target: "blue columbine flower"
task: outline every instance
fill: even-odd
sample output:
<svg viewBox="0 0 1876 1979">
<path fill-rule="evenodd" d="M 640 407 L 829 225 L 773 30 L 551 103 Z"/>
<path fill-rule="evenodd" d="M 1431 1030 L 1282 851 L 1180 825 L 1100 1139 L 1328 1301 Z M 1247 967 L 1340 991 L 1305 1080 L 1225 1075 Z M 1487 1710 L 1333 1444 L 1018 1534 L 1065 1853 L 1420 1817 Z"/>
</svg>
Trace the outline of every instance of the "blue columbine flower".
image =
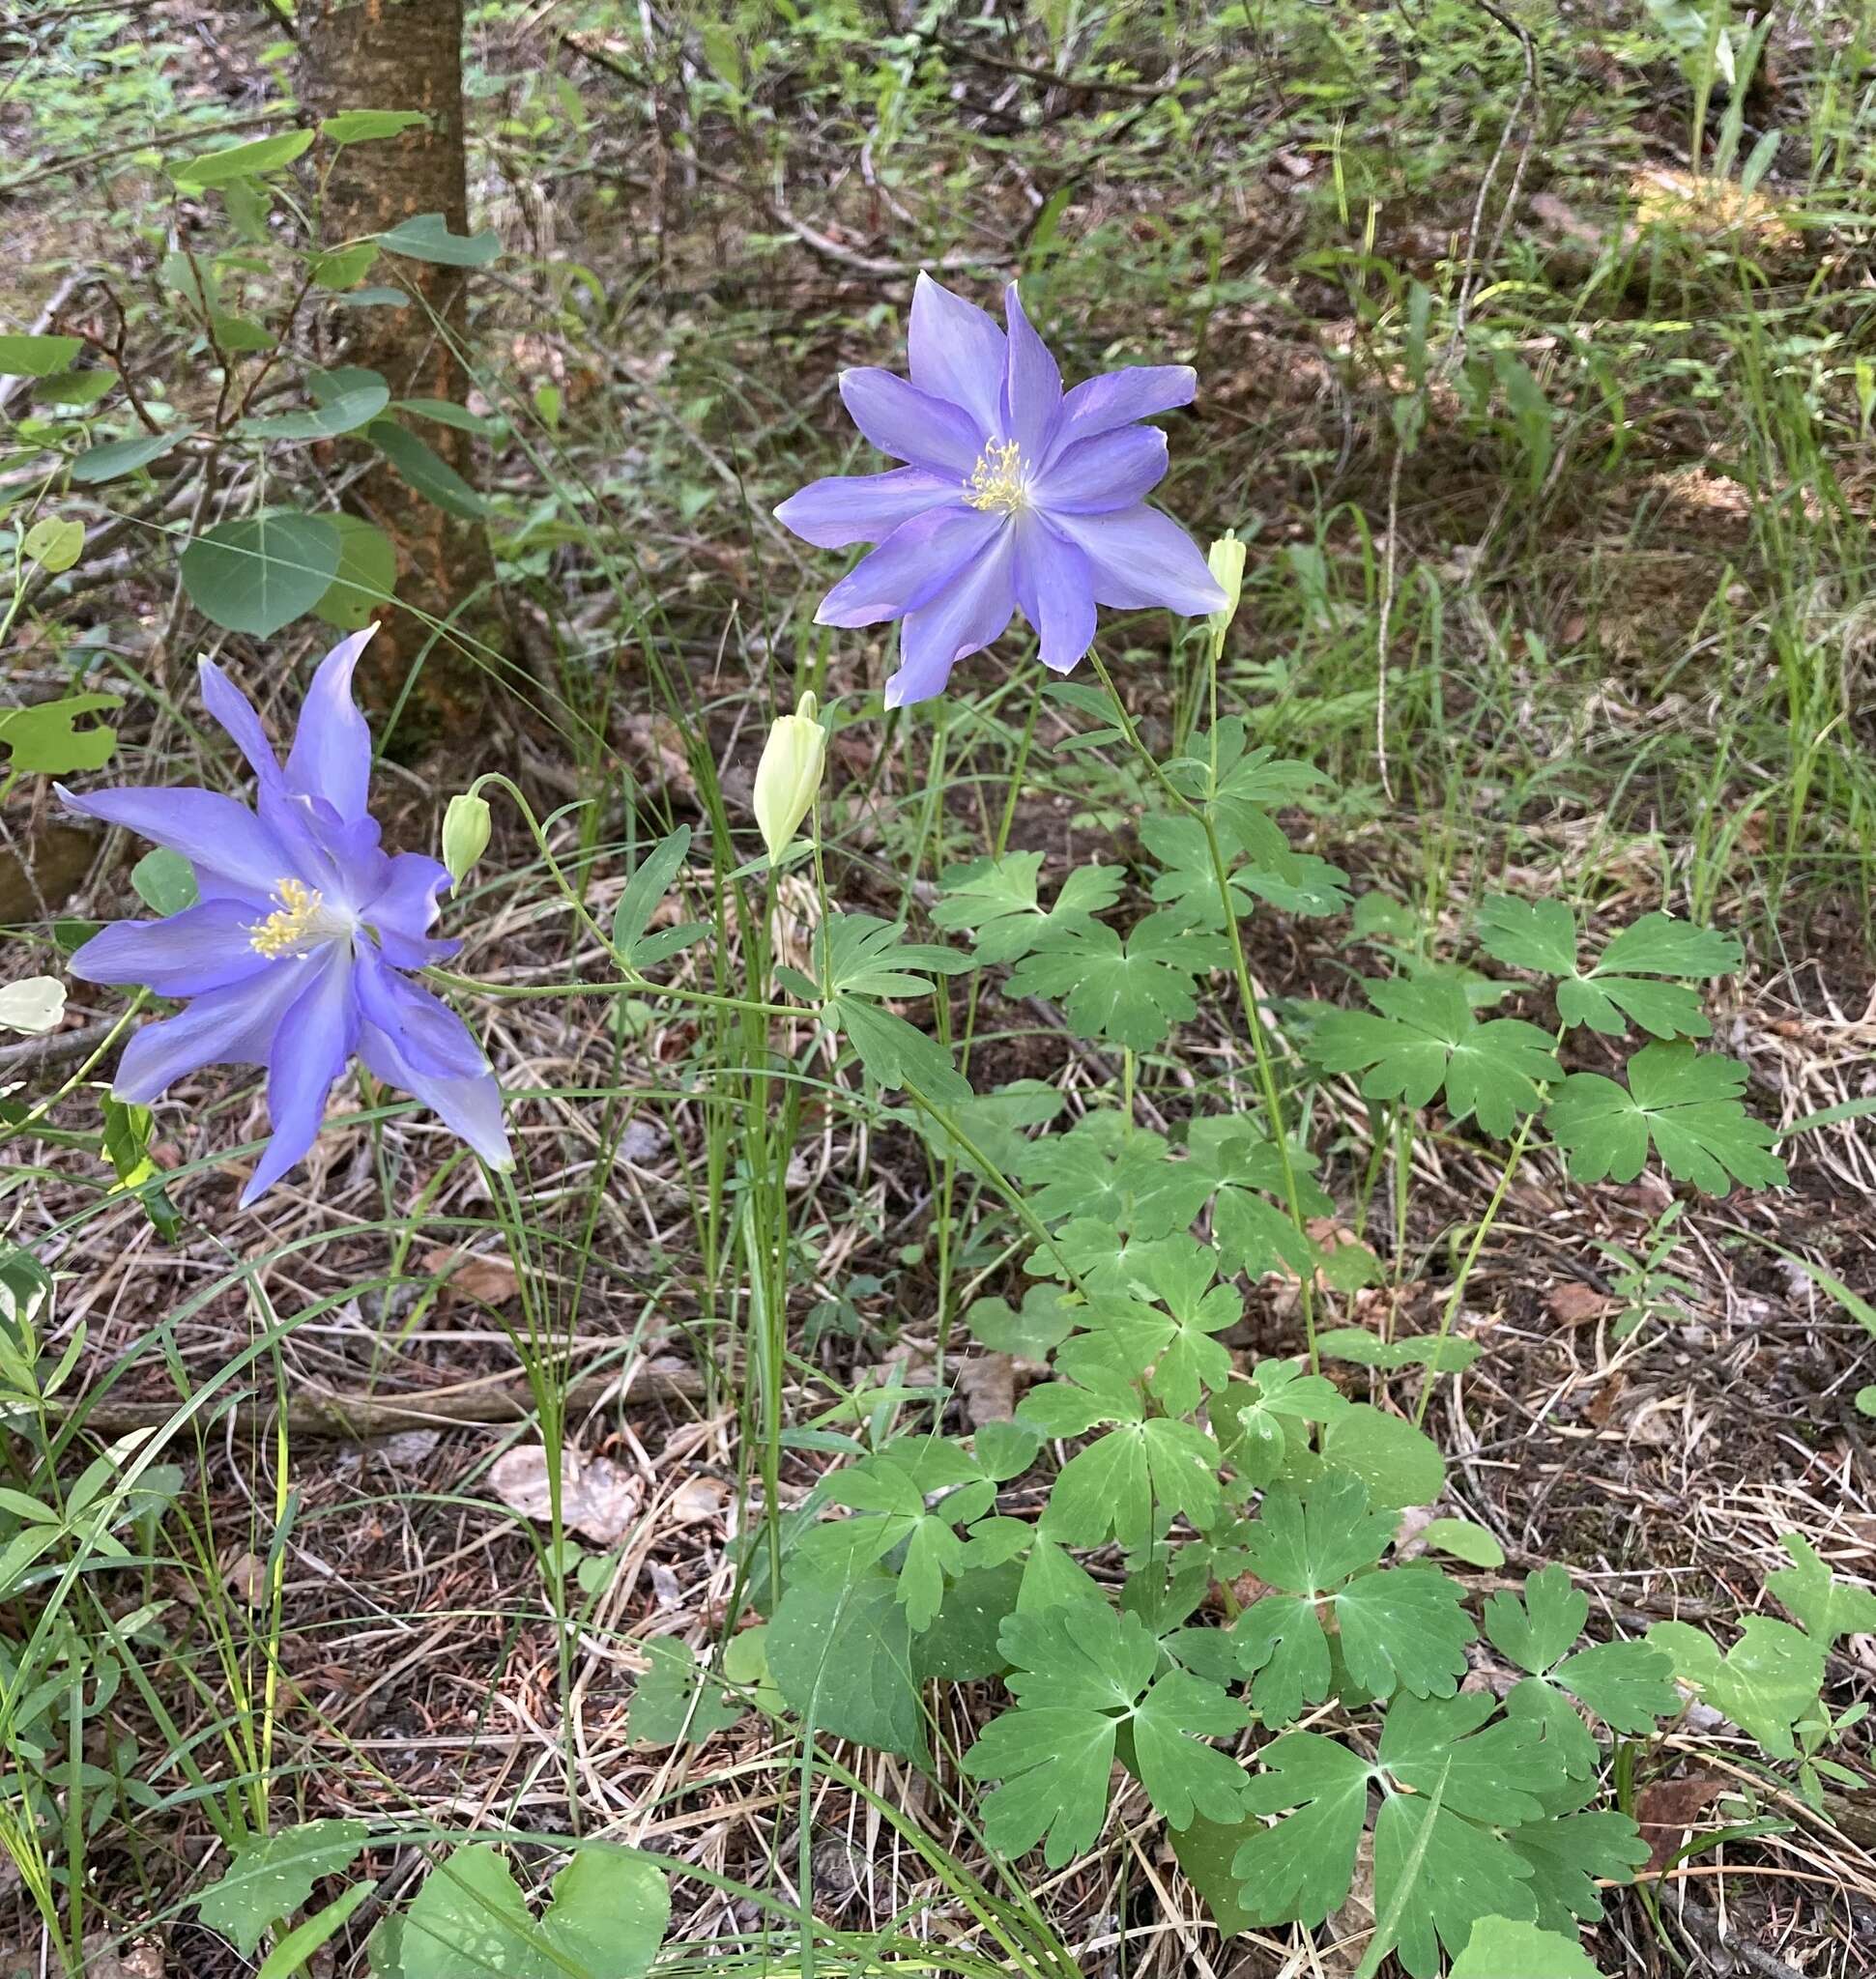
<svg viewBox="0 0 1876 1979">
<path fill-rule="evenodd" d="M 199 789 L 114 789 L 80 797 L 59 789 L 72 810 L 122 826 L 181 855 L 193 869 L 199 903 L 162 920 L 111 925 L 74 953 L 70 971 L 88 983 L 144 986 L 187 1008 L 137 1031 L 125 1048 L 113 1091 L 123 1101 L 145 1104 L 177 1079 L 214 1062 L 265 1066 L 272 1138 L 240 1201 L 246 1207 L 303 1157 L 316 1138 L 331 1089 L 356 1053 L 380 1080 L 416 1096 L 488 1162 L 509 1163 L 500 1090 L 481 1051 L 458 1017 L 402 973 L 452 956 L 461 944 L 429 936 L 449 874 L 439 861 L 415 853 L 386 854 L 366 806 L 372 740 L 351 694 L 352 672 L 375 626 L 335 645 L 317 670 L 283 770 L 251 703 L 212 661 L 200 662 L 202 699 L 259 776 L 257 814 L 229 796 Z"/>
<path fill-rule="evenodd" d="M 1006 289 L 1007 334 L 982 310 L 920 273 L 911 308 L 909 340 L 910 384 L 878 367 L 847 370 L 839 382 L 844 404 L 867 440 L 907 466 L 884 474 L 819 479 L 774 511 L 793 531 L 825 549 L 871 541 L 880 545 L 822 600 L 817 622 L 849 628 L 902 618 L 901 669 L 886 685 L 887 706 L 907 705 L 940 694 L 956 661 L 995 642 L 1019 607 L 1039 635 L 1042 661 L 1055 672 L 1071 671 L 1092 643 L 1097 603 L 1127 610 L 1160 605 L 1193 617 L 1221 611 L 1226 599 L 1197 547 L 1176 524 L 1142 502 L 1168 470 L 1166 436 L 1137 421 L 1192 401 L 1197 378 L 1191 367 L 1132 367 L 1088 380 L 1064 394 L 1056 363 L 1025 317 L 1014 282 Z"/>
</svg>

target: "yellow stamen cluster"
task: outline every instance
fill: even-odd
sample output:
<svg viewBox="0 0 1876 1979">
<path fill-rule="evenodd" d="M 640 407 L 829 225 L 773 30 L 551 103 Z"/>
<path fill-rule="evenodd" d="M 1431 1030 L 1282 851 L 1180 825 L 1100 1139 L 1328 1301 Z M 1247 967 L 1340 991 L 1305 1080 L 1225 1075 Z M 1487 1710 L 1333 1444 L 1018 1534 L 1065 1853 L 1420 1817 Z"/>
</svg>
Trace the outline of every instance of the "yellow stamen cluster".
<svg viewBox="0 0 1876 1979">
<path fill-rule="evenodd" d="M 324 901 L 321 892 L 291 876 L 278 881 L 273 897 L 281 903 L 279 909 L 249 928 L 250 945 L 254 951 L 273 960 L 296 952 L 312 934 Z"/>
<path fill-rule="evenodd" d="M 1029 504 L 1028 473 L 1017 442 L 990 442 L 965 485 L 964 502 L 981 511 L 998 510 L 1010 514 Z"/>
</svg>

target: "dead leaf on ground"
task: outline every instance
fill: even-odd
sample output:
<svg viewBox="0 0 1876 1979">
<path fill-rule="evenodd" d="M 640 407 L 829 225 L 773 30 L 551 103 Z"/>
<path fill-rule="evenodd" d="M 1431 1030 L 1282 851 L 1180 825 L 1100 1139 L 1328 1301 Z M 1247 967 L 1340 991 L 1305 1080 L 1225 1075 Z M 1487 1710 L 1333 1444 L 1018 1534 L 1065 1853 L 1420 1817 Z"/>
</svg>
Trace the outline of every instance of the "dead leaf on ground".
<svg viewBox="0 0 1876 1979">
<path fill-rule="evenodd" d="M 993 1352 L 969 1356 L 960 1363 L 956 1384 L 969 1422 L 973 1428 L 989 1421 L 1013 1420 L 1016 1398 L 1015 1362 L 1009 1354 Z"/>
<path fill-rule="evenodd" d="M 602 1546 L 614 1544 L 628 1531 L 642 1499 L 642 1485 L 637 1476 L 602 1457 L 586 1458 L 572 1448 L 563 1448 L 561 1463 L 562 1516 L 565 1528 Z M 494 1464 L 488 1477 L 492 1490 L 508 1508 L 542 1523 L 551 1522 L 550 1478 L 546 1450 L 539 1445 L 522 1445 L 507 1451 Z"/>
<path fill-rule="evenodd" d="M 518 1276 L 511 1259 L 465 1253 L 446 1248 L 430 1249 L 419 1258 L 419 1269 L 445 1281 L 445 1294 L 452 1300 L 470 1300 L 499 1305 L 517 1295 Z"/>
<path fill-rule="evenodd" d="M 1552 1287 L 1544 1297 L 1545 1310 L 1562 1325 L 1573 1327 L 1591 1324 L 1600 1320 L 1615 1309 L 1619 1302 L 1610 1296 L 1579 1281 L 1567 1281 Z"/>
<path fill-rule="evenodd" d="M 1729 1782 L 1719 1777 L 1694 1775 L 1652 1782 L 1642 1789 L 1636 1803 L 1635 1818 L 1643 1839 L 1651 1845 L 1648 1870 L 1662 1871 L 1683 1844 L 1687 1830 L 1693 1826 L 1708 1807 L 1729 1788 Z"/>
<path fill-rule="evenodd" d="M 728 1500 L 728 1487 L 719 1479 L 704 1474 L 685 1478 L 677 1488 L 666 1503 L 669 1519 L 678 1524 L 692 1524 L 709 1520 L 719 1515 Z"/>
<path fill-rule="evenodd" d="M 243 1551 L 227 1562 L 223 1568 L 223 1578 L 229 1592 L 251 1606 L 258 1606 L 267 1598 L 268 1589 L 267 1563 L 264 1558 L 249 1551 Z"/>
<path fill-rule="evenodd" d="M 122 1949 L 117 1948 L 113 1933 L 100 1932 L 86 1935 L 83 1945 L 84 1970 L 89 1979 L 164 1979 L 166 1966 L 161 1946 L 154 1939 L 143 1939 Z"/>
</svg>

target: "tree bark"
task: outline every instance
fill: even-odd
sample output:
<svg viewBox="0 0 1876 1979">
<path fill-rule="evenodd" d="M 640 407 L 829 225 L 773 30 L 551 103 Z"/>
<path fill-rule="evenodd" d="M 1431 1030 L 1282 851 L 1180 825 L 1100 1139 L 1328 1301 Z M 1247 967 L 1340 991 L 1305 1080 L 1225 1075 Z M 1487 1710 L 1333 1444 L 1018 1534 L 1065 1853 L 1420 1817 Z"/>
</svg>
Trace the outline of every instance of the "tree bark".
<svg viewBox="0 0 1876 1979">
<path fill-rule="evenodd" d="M 337 148 L 325 180 L 321 218 L 322 245 L 384 232 L 416 215 L 440 213 L 451 233 L 468 232 L 461 62 L 464 0 L 303 0 L 299 11 L 303 102 L 315 118 L 361 108 L 423 110 L 431 121 L 394 137 Z M 410 667 L 444 620 L 406 711 L 415 713 L 424 740 L 466 738 L 483 728 L 489 676 L 476 660 L 477 645 L 495 635 L 492 559 L 482 524 L 449 514 L 415 492 L 389 464 L 380 462 L 354 488 L 358 509 L 387 532 L 397 550 L 397 602 L 363 656 L 359 678 L 364 695 L 380 710 L 394 703 Z M 396 398 L 432 397 L 463 403 L 469 381 L 457 356 L 467 330 L 466 272 L 462 270 L 404 259 L 373 271 L 372 279 L 401 287 L 413 300 L 405 306 L 332 311 L 336 361 L 379 371 Z M 456 473 L 471 480 L 471 434 L 426 420 L 418 436 Z"/>
</svg>

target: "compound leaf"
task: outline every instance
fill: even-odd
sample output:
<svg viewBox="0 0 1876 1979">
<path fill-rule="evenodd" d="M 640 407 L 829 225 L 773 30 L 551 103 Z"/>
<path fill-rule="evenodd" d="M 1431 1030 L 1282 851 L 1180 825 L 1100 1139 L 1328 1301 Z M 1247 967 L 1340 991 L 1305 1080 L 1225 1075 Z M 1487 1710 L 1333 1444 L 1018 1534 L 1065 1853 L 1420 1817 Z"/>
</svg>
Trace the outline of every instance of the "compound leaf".
<svg viewBox="0 0 1876 1979">
<path fill-rule="evenodd" d="M 1578 1181 L 1631 1181 L 1642 1171 L 1651 1141 L 1668 1174 L 1711 1194 L 1725 1194 L 1735 1180 L 1749 1188 L 1783 1187 L 1788 1178 L 1784 1164 L 1769 1152 L 1775 1140 L 1774 1131 L 1747 1113 L 1739 1096 L 1748 1078 L 1746 1067 L 1729 1058 L 1698 1053 L 1690 1044 L 1649 1044 L 1629 1062 L 1627 1088 L 1598 1074 L 1573 1074 L 1551 1098 L 1545 1121 L 1568 1156 L 1571 1175 Z"/>
<path fill-rule="evenodd" d="M 1526 1920 L 1492 1915 L 1477 1920 L 1463 1949 L 1450 1969 L 1449 1979 L 1600 1979 L 1599 1968 L 1588 1959 L 1574 1936 L 1548 1932 Z"/>
<path fill-rule="evenodd" d="M 1876 1593 L 1833 1577 L 1814 1549 L 1798 1534 L 1783 1534 L 1780 1543 L 1795 1564 L 1767 1574 L 1766 1586 L 1817 1641 L 1829 1648 L 1841 1635 L 1876 1633 Z"/>
<path fill-rule="evenodd" d="M 1087 926 L 1095 914 L 1115 904 L 1125 876 L 1120 867 L 1075 867 L 1062 884 L 1053 906 L 1045 910 L 1038 903 L 1038 882 L 1044 854 L 1019 851 L 979 859 L 949 870 L 943 876 L 944 896 L 931 911 L 934 924 L 944 929 L 976 932 L 975 961 L 981 963 L 1010 963 L 1046 942 L 1053 934 Z"/>
<path fill-rule="evenodd" d="M 1253 1832 L 1239 1849 L 1231 1867 L 1240 1883 L 1239 1900 L 1255 1922 L 1319 1924 L 1346 1900 L 1366 1821 L 1371 1766 L 1334 1739 L 1312 1732 L 1282 1736 L 1258 1755 L 1265 1770 L 1252 1780 L 1245 1796 L 1252 1813 L 1285 1815 L 1276 1825 Z"/>
<path fill-rule="evenodd" d="M 1059 999 L 1070 1024 L 1084 1038 L 1106 1038 L 1140 1052 L 1152 1049 L 1165 1040 L 1173 1023 L 1195 1016 L 1194 977 L 1227 961 L 1224 943 L 1215 935 L 1194 930 L 1177 916 L 1161 913 L 1141 920 L 1125 939 L 1105 924 L 1091 921 L 1048 936 L 1047 942 L 1019 962 L 1008 981 L 1009 993 Z"/>
<path fill-rule="evenodd" d="M 1318 1023 L 1308 1049 L 1321 1068 L 1330 1073 L 1363 1072 L 1363 1095 L 1421 1107 L 1442 1092 L 1453 1119 L 1476 1116 L 1483 1131 L 1501 1138 L 1513 1133 L 1517 1116 L 1535 1110 L 1541 1102 L 1540 1084 L 1561 1077 L 1549 1035 L 1515 1018 L 1478 1021 L 1461 982 L 1450 973 L 1430 973 L 1415 979 L 1369 983 L 1365 989 L 1377 1013 L 1335 1012 Z"/>
</svg>

